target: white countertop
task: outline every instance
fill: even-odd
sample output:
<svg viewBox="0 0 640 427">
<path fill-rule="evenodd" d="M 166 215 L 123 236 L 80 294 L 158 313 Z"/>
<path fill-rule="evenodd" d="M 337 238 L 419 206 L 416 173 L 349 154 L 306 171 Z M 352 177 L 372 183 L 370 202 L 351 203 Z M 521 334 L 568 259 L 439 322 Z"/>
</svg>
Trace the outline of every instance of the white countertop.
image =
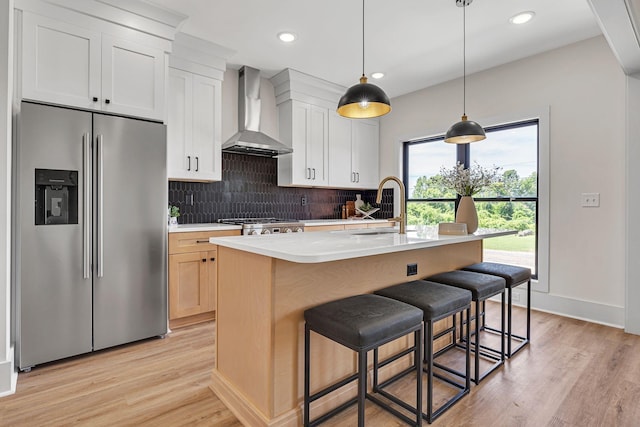
<svg viewBox="0 0 640 427">
<path fill-rule="evenodd" d="M 210 238 L 210 242 L 217 245 L 270 257 L 298 263 L 318 263 L 391 253 L 473 241 L 494 237 L 515 234 L 515 231 L 485 231 L 479 230 L 470 235 L 440 235 L 432 228 L 424 228 L 419 231 L 410 231 L 404 235 L 399 235 L 396 228 L 380 228 L 340 231 L 299 233 L 246 236 L 239 236 Z"/>
<path fill-rule="evenodd" d="M 243 227 L 239 225 L 234 225 L 215 223 L 201 223 L 197 224 L 180 224 L 173 226 L 168 227 L 168 233 L 179 232 L 191 232 L 214 231 L 239 230 Z"/>
</svg>

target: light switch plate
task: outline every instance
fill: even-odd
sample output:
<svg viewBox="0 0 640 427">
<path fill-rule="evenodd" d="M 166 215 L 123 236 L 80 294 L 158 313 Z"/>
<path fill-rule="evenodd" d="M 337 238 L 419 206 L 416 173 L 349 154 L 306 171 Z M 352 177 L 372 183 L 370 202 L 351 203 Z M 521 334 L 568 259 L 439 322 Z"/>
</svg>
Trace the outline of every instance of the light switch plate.
<svg viewBox="0 0 640 427">
<path fill-rule="evenodd" d="M 599 207 L 600 205 L 600 193 L 582 193 L 581 196 L 581 206 L 584 207 Z"/>
</svg>

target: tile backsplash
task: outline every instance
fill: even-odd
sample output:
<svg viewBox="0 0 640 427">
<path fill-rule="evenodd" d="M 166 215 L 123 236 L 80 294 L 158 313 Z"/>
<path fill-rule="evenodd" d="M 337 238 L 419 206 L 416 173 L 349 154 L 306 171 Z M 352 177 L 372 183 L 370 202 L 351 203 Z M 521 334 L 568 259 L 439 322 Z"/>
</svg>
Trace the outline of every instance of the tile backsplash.
<svg viewBox="0 0 640 427">
<path fill-rule="evenodd" d="M 182 224 L 201 223 L 210 223 L 222 218 L 261 217 L 270 217 L 305 220 L 312 219 L 341 219 L 341 206 L 348 201 L 356 199 L 356 194 L 362 194 L 362 200 L 374 204 L 377 190 L 348 190 L 282 187 L 277 187 L 277 159 L 229 153 L 222 153 L 222 181 L 209 183 L 184 182 L 172 181 L 168 184 L 169 204 L 179 206 L 181 215 L 177 221 Z M 393 216 L 393 189 L 384 189 L 381 210 L 374 214 L 375 218 L 389 218 Z M 301 202 L 304 196 L 308 202 L 304 207 Z M 188 202 L 193 198 L 193 206 Z"/>
</svg>

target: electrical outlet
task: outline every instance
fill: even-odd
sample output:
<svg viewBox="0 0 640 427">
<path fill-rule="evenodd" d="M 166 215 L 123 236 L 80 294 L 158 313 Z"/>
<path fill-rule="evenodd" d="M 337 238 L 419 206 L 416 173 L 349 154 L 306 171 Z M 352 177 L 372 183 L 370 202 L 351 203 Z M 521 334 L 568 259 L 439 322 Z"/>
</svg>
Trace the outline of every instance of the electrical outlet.
<svg viewBox="0 0 640 427">
<path fill-rule="evenodd" d="M 418 267 L 417 264 L 413 263 L 415 264 L 407 264 L 407 276 L 417 275 L 418 271 Z"/>
<path fill-rule="evenodd" d="M 584 207 L 599 207 L 600 205 L 600 194 L 598 193 L 582 193 L 581 196 L 581 206 Z"/>
<path fill-rule="evenodd" d="M 187 205 L 193 206 L 194 204 L 194 197 L 193 193 L 191 193 L 186 195 L 186 199 L 185 201 Z"/>
<path fill-rule="evenodd" d="M 306 196 L 302 196 L 301 201 L 301 205 L 303 206 L 307 206 L 308 202 L 307 203 L 307 198 Z"/>
</svg>

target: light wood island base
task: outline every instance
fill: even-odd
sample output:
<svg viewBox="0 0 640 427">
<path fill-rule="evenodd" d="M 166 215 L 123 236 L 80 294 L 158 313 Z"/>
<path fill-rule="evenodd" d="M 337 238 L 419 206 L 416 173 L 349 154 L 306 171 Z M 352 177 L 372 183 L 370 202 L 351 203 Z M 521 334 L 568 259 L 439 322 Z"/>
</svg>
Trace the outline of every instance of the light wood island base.
<svg viewBox="0 0 640 427">
<path fill-rule="evenodd" d="M 369 293 L 387 286 L 459 268 L 482 260 L 482 240 L 335 261 L 314 263 L 297 263 L 220 246 L 218 250 L 218 272 L 216 346 L 216 364 L 213 370 L 211 388 L 243 424 L 253 426 L 299 426 L 302 422 L 302 412 L 304 373 L 304 310 L 325 302 L 363 293 Z M 353 352 L 314 333 L 311 344 L 312 359 L 312 391 L 355 372 L 357 355 Z M 340 395 L 331 395 L 317 403 L 323 407 L 334 407 L 355 393 L 355 383 L 351 390 L 347 389 Z M 393 342 L 381 349 L 381 357 L 408 346 L 407 337 Z M 418 275 L 407 277 L 407 264 L 418 264 Z M 401 363 L 408 364 L 408 360 L 400 360 Z"/>
</svg>

